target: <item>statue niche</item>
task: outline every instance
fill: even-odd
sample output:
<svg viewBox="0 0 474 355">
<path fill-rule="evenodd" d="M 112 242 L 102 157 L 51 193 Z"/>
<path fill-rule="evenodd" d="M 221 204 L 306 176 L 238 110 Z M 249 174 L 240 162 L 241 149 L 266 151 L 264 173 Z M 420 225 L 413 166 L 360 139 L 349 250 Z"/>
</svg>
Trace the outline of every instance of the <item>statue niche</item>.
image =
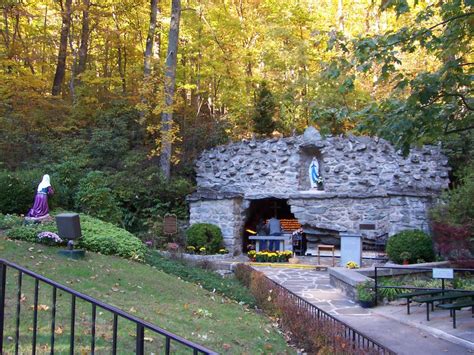
<svg viewBox="0 0 474 355">
<path fill-rule="evenodd" d="M 318 191 L 323 190 L 322 163 L 322 158 L 319 149 L 312 147 L 306 147 L 300 151 L 299 185 L 299 191 Z"/>
</svg>

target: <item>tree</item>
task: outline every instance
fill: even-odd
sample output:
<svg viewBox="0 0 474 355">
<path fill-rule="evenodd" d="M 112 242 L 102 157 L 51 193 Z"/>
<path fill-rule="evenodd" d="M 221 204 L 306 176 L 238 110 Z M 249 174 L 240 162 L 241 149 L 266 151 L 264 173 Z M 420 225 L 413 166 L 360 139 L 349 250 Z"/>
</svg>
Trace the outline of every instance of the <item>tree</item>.
<svg viewBox="0 0 474 355">
<path fill-rule="evenodd" d="M 266 82 L 262 82 L 259 88 L 258 93 L 257 99 L 255 107 L 255 111 L 253 115 L 254 128 L 254 132 L 263 135 L 270 135 L 274 131 L 276 126 L 273 118 L 275 111 L 275 102 L 272 94 L 267 87 Z"/>
<path fill-rule="evenodd" d="M 60 43 L 57 62 L 56 71 L 53 82 L 52 91 L 52 95 L 55 96 L 59 95 L 61 92 L 61 88 L 64 81 L 66 66 L 67 50 L 67 46 L 69 37 L 69 33 L 71 24 L 71 10 L 72 0 L 65 0 L 65 5 L 63 6 L 62 0 L 60 0 L 62 20 L 62 23 L 60 37 Z"/>
<path fill-rule="evenodd" d="M 160 167 L 164 177 L 169 180 L 170 174 L 170 169 L 172 149 L 173 133 L 172 127 L 173 121 L 173 109 L 175 89 L 176 79 L 176 74 L 177 56 L 179 36 L 179 26 L 181 14 L 181 0 L 172 0 L 171 14 L 171 18 L 168 41 L 168 45 L 166 61 L 165 78 L 164 88 L 165 98 L 165 104 L 161 120 L 161 138 L 160 161 Z"/>
<path fill-rule="evenodd" d="M 473 65 L 470 59 L 472 51 L 473 15 L 473 7 L 470 2 L 458 0 L 449 0 L 426 6 L 416 16 L 414 22 L 395 31 L 389 31 L 384 34 L 359 38 L 350 41 L 334 35 L 330 41 L 329 48 L 343 53 L 339 60 L 330 64 L 326 71 L 328 79 L 341 81 L 340 90 L 346 92 L 354 90 L 358 81 L 365 76 L 376 77 L 376 85 L 382 86 L 388 93 L 384 98 L 373 100 L 359 110 L 350 113 L 353 119 L 359 122 L 358 131 L 376 134 L 390 140 L 406 153 L 413 143 L 421 144 L 434 142 L 446 135 L 474 129 L 474 101 L 472 95 L 471 69 Z M 415 71 L 404 70 L 403 63 L 413 55 L 424 55 L 432 61 L 423 70 Z M 387 11 L 393 8 L 399 16 L 411 10 L 406 0 L 383 1 L 382 10 Z"/>
</svg>

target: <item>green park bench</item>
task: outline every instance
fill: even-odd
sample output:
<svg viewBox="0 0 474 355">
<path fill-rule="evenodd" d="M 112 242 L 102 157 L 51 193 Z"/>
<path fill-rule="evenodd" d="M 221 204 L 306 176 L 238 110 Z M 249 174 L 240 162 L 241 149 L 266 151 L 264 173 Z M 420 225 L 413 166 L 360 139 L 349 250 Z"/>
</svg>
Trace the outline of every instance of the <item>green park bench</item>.
<svg viewBox="0 0 474 355">
<path fill-rule="evenodd" d="M 407 302 L 407 314 L 410 314 L 410 307 L 411 299 L 415 297 L 421 296 L 434 295 L 445 292 L 447 291 L 437 290 L 423 290 L 421 291 L 417 291 L 399 294 L 394 297 L 397 298 L 406 298 Z"/>
<path fill-rule="evenodd" d="M 414 301 L 420 303 L 426 303 L 427 319 L 428 322 L 429 320 L 429 312 L 430 306 L 429 308 L 430 304 L 433 310 L 434 305 L 434 302 L 450 301 L 454 301 L 461 298 L 471 297 L 472 301 L 474 301 L 474 292 L 461 292 L 445 291 L 443 295 L 439 296 L 429 297 L 414 298 Z"/>
<path fill-rule="evenodd" d="M 453 320 L 453 328 L 456 328 L 456 310 L 460 310 L 463 308 L 467 307 L 471 307 L 473 316 L 474 318 L 474 299 L 470 299 L 472 300 L 458 301 L 460 302 L 441 304 L 440 304 L 436 306 L 442 309 L 450 310 Z"/>
</svg>

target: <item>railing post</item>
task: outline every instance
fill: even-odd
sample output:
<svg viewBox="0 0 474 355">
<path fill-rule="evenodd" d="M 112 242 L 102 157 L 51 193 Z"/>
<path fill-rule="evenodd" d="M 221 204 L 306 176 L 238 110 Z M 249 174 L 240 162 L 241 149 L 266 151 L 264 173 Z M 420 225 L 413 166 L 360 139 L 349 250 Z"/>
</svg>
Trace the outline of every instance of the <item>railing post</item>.
<svg viewBox="0 0 474 355">
<path fill-rule="evenodd" d="M 7 266 L 1 262 L 0 263 L 0 354 L 3 354 L 3 340 L 4 330 L 5 302 L 6 280 L 6 272 Z"/>
<path fill-rule="evenodd" d="M 377 306 L 378 302 L 378 283 L 377 270 L 377 266 L 375 266 L 375 306 Z"/>
<path fill-rule="evenodd" d="M 144 353 L 144 326 L 141 324 L 137 323 L 136 334 L 136 354 L 139 355 L 143 355 Z"/>
</svg>

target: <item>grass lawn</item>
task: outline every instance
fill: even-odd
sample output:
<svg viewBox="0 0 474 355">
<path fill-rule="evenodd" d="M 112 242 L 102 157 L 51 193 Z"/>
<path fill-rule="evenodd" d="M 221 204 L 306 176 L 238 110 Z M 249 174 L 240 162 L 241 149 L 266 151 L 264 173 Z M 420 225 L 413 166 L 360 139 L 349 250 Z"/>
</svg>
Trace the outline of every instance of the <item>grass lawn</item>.
<svg viewBox="0 0 474 355">
<path fill-rule="evenodd" d="M 89 252 L 84 260 L 76 261 L 57 256 L 57 248 L 6 239 L 0 236 L 0 256 L 81 292 L 113 305 L 187 339 L 192 340 L 221 353 L 249 354 L 262 353 L 295 353 L 287 344 L 283 337 L 268 318 L 214 293 L 209 292 L 196 285 L 167 274 L 149 266 L 117 257 L 100 255 Z M 33 280 L 24 275 L 21 299 L 20 353 L 31 353 L 33 305 Z M 38 353 L 48 353 L 51 333 L 51 300 L 52 288 L 43 284 L 40 288 L 37 349 Z M 67 353 L 69 349 L 70 296 L 58 290 L 55 335 L 55 353 Z M 13 352 L 18 274 L 10 269 L 7 279 L 7 292 L 5 340 L 8 354 Z M 76 304 L 76 353 L 88 353 L 90 345 L 91 306 L 78 300 Z M 112 315 L 98 308 L 97 312 L 96 353 L 110 353 L 112 338 Z M 124 320 L 119 320 L 119 332 L 118 345 L 119 353 L 132 353 L 134 348 L 135 326 Z M 164 340 L 160 336 L 146 332 L 145 353 L 163 353 Z M 176 353 L 186 353 L 178 346 L 173 349 Z"/>
</svg>

